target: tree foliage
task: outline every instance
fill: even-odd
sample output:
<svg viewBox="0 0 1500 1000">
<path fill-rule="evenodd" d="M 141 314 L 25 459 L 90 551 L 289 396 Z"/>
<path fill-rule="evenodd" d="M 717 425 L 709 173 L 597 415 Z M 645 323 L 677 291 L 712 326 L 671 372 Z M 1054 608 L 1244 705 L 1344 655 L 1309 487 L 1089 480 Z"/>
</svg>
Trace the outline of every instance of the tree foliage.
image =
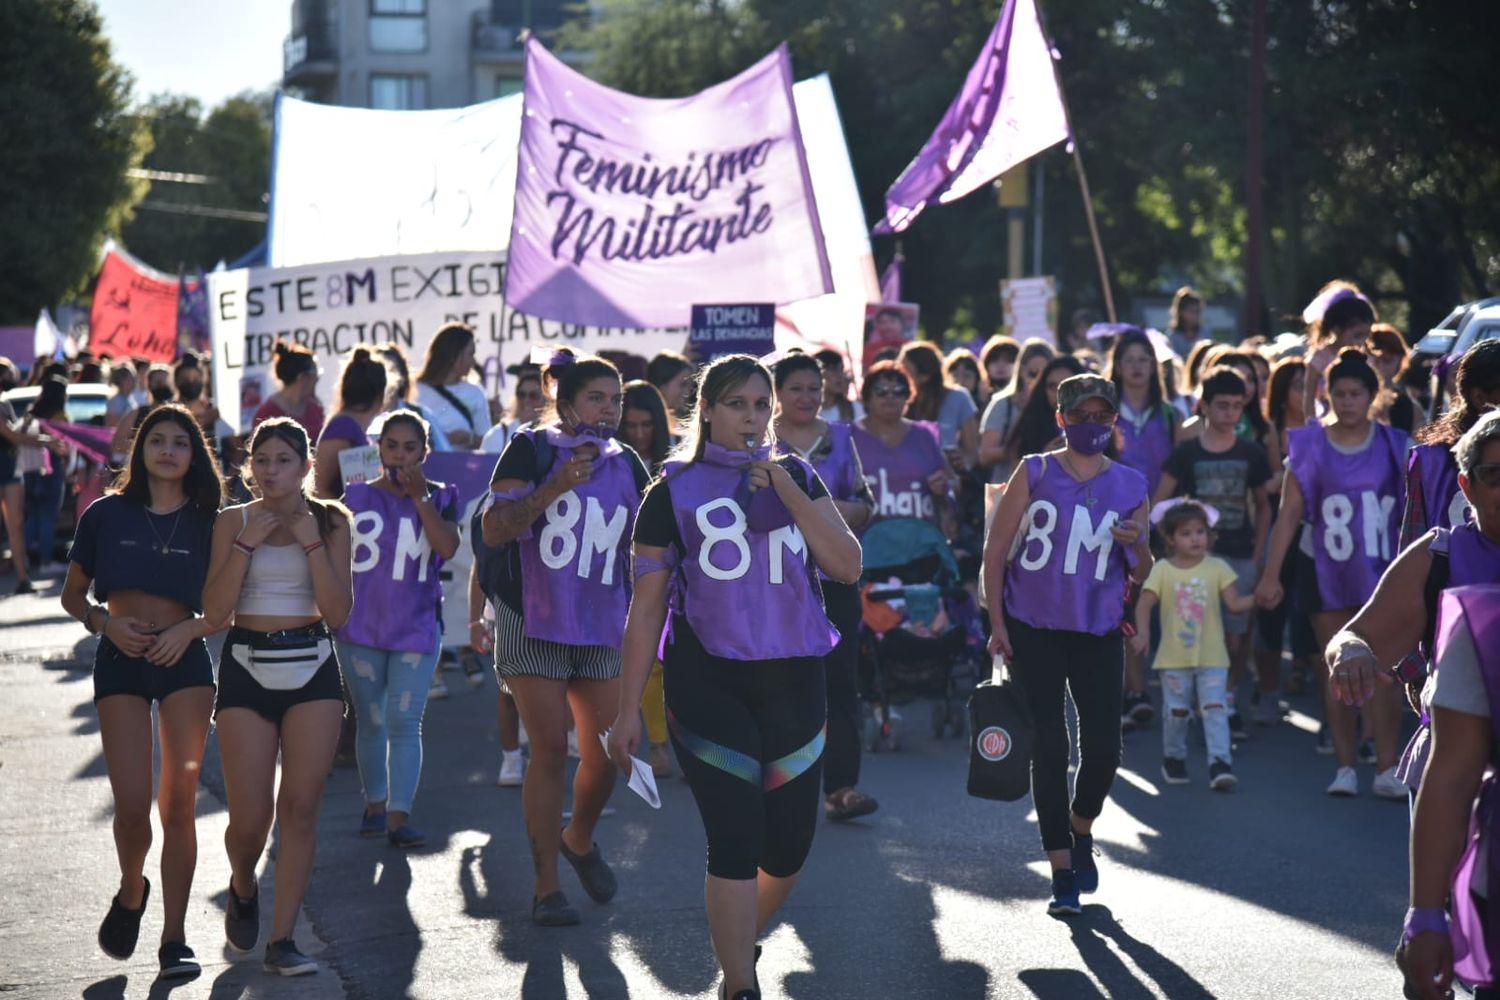
<svg viewBox="0 0 1500 1000">
<path fill-rule="evenodd" d="M 0 136 L 5 144 L 0 169 L 5 194 L 0 200 L 0 323 L 31 323 L 38 309 L 84 287 L 96 271 L 103 236 L 117 230 L 142 188 L 125 173 L 146 153 L 150 139 L 129 114 L 131 80 L 112 60 L 97 9 L 87 0 L 8 0 L 0 5 Z"/>
<path fill-rule="evenodd" d="M 201 103 L 195 98 L 167 94 L 154 96 L 139 111 L 154 141 L 144 166 L 158 171 L 207 177 L 206 183 L 152 181 L 145 199 L 121 234 L 123 244 L 140 259 L 169 272 L 210 269 L 220 260 L 233 260 L 252 248 L 265 234 L 265 222 L 192 213 L 225 209 L 257 213 L 265 212 L 270 165 L 272 96 L 250 93 L 229 98 L 205 115 Z"/>
<path fill-rule="evenodd" d="M 1352 277 L 1371 289 L 1388 315 L 1421 330 L 1461 299 L 1500 291 L 1500 125 L 1490 107 L 1500 88 L 1500 65 L 1489 51 L 1500 32 L 1500 6 L 1484 0 L 1267 0 L 1265 157 L 1258 176 L 1266 198 L 1266 296 L 1272 333 L 1332 277 Z M 1188 280 L 1212 296 L 1235 298 L 1244 292 L 1250 1 L 1042 0 L 1047 27 L 1062 57 L 1059 67 L 1123 312 L 1133 297 L 1165 294 Z M 738 72 L 785 38 L 799 77 L 830 73 L 869 221 L 880 218 L 884 191 L 920 147 L 957 90 L 1000 11 L 997 0 L 605 0 L 585 24 L 565 31 L 562 43 L 596 54 L 589 73 L 612 86 L 643 95 L 679 97 Z M 966 325 L 987 333 L 999 322 L 996 282 L 1007 270 L 1003 212 L 989 193 L 975 192 L 960 205 L 928 210 L 904 237 L 907 296 L 921 302 L 929 333 Z M 1037 158 L 1045 174 L 1043 270 L 1058 276 L 1064 312 L 1102 302 L 1071 157 L 1058 148 Z M 894 251 L 887 238 L 875 243 L 882 261 Z"/>
</svg>

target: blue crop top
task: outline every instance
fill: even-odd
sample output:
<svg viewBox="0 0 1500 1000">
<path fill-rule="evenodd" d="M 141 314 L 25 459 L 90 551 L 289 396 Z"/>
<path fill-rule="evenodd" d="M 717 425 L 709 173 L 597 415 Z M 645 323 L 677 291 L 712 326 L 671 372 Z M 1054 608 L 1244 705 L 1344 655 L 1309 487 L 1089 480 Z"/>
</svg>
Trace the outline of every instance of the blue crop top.
<svg viewBox="0 0 1500 1000">
<path fill-rule="evenodd" d="M 69 558 L 92 580 L 95 599 L 105 602 L 112 591 L 134 589 L 175 600 L 196 611 L 202 611 L 202 595 L 207 571 L 216 512 L 205 512 L 191 503 L 172 513 L 157 515 L 116 495 L 107 495 L 90 505 L 79 520 Z"/>
</svg>

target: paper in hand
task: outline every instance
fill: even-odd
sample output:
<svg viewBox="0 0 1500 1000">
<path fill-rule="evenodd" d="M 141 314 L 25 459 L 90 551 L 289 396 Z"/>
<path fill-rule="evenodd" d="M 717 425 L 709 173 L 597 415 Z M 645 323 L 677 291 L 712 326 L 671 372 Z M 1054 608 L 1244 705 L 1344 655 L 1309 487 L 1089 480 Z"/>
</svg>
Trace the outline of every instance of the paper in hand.
<svg viewBox="0 0 1500 1000">
<path fill-rule="evenodd" d="M 637 758 L 631 757 L 631 772 L 627 786 L 654 809 L 661 809 L 661 802 L 653 773 L 648 764 Z M 599 739 L 608 756 L 608 732 L 599 734 Z"/>
</svg>

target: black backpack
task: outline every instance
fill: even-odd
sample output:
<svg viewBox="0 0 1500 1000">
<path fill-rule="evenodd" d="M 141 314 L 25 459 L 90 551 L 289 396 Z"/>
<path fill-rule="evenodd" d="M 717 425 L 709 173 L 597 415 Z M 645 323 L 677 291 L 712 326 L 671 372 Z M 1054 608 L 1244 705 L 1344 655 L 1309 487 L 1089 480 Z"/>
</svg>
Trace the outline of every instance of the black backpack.
<svg viewBox="0 0 1500 1000">
<path fill-rule="evenodd" d="M 518 604 L 521 592 L 521 573 L 519 547 L 514 541 L 500 545 L 489 545 L 484 541 L 482 523 L 483 505 L 478 505 L 471 518 L 469 532 L 479 583 L 486 598 L 493 602 L 505 601 L 509 607 Z M 554 461 L 553 447 L 542 433 L 531 437 L 536 459 L 536 485 L 543 483 Z"/>
</svg>

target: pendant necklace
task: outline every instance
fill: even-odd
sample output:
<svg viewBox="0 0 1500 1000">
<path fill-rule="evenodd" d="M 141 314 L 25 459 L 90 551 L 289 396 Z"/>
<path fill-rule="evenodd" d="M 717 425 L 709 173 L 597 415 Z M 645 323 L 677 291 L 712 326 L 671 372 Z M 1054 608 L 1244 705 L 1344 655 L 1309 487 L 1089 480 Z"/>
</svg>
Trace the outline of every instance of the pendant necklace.
<svg viewBox="0 0 1500 1000">
<path fill-rule="evenodd" d="M 1087 480 L 1081 480 L 1071 460 L 1065 450 L 1061 457 L 1070 476 L 1080 485 L 1084 487 L 1085 493 L 1085 505 L 1092 508 L 1098 504 L 1099 500 L 1095 495 L 1093 482 L 1097 475 Z"/>
<path fill-rule="evenodd" d="M 158 551 L 164 555 L 170 554 L 170 545 L 175 536 L 182 512 L 187 503 L 186 499 L 175 508 L 176 513 L 171 530 L 164 542 L 151 519 L 151 514 L 155 513 L 148 504 L 146 508 L 148 525 L 157 543 Z M 172 511 L 167 511 L 158 516 L 164 516 Z"/>
</svg>

